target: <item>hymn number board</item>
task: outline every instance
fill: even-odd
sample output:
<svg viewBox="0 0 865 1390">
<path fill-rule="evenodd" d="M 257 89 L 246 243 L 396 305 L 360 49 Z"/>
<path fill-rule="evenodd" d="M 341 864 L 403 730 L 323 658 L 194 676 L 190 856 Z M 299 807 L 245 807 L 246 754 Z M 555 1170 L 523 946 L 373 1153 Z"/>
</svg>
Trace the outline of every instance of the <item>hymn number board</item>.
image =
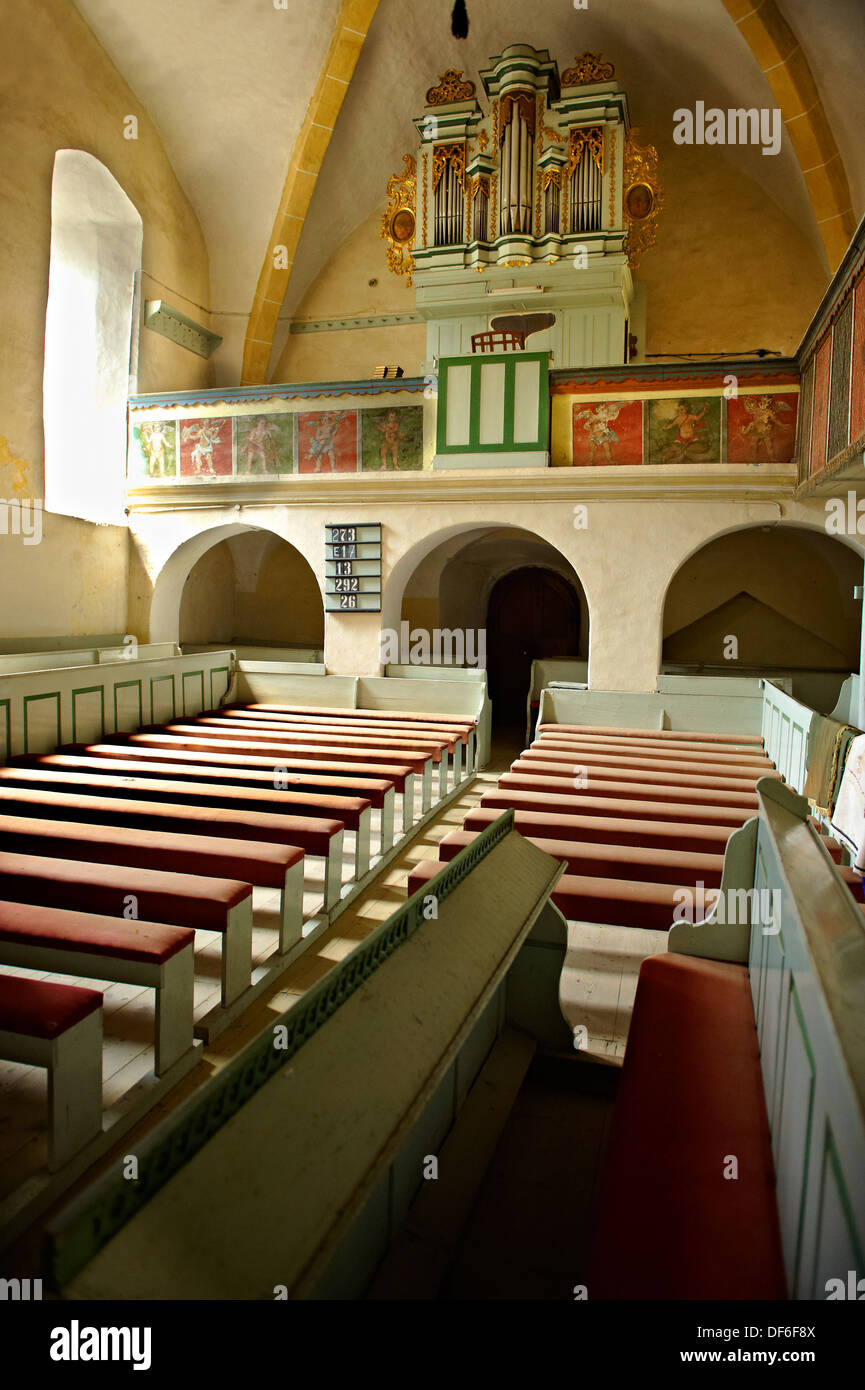
<svg viewBox="0 0 865 1390">
<path fill-rule="evenodd" d="M 381 612 L 381 523 L 364 523 L 342 525 L 326 524 L 326 612 L 349 611 Z"/>
</svg>

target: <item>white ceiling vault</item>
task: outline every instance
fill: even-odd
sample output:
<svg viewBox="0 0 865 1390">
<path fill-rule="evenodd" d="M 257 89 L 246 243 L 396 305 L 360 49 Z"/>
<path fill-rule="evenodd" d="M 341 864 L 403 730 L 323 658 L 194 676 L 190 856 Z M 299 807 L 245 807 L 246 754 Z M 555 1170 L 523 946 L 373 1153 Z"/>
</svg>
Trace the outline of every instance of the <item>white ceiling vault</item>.
<svg viewBox="0 0 865 1390">
<path fill-rule="evenodd" d="M 669 142 L 674 109 L 701 101 L 726 108 L 775 105 L 767 82 L 721 0 L 596 0 L 581 11 L 565 0 L 467 0 L 471 33 L 461 42 L 450 35 L 451 0 L 380 0 L 318 178 L 282 312 L 287 318 L 340 243 L 385 203 L 385 183 L 417 141 L 410 120 L 422 112 L 426 90 L 449 65 L 462 69 L 474 81 L 491 56 L 517 41 L 548 49 L 561 69 L 587 48 L 604 54 L 629 96 L 632 121 L 645 140 Z M 294 146 L 339 12 L 339 0 L 290 0 L 284 11 L 266 0 L 78 0 L 77 7 L 156 123 L 173 166 L 200 220 L 210 254 L 212 310 L 248 314 Z M 865 144 L 860 137 L 865 113 L 860 63 L 865 50 L 865 5 L 859 0 L 778 0 L 806 54 L 846 166 L 857 217 L 865 210 Z M 788 138 L 778 157 L 764 157 L 756 147 L 724 147 L 720 154 L 760 187 L 823 251 L 805 185 Z M 245 318 L 215 320 L 226 341 L 219 353 L 219 381 L 239 380 Z"/>
</svg>

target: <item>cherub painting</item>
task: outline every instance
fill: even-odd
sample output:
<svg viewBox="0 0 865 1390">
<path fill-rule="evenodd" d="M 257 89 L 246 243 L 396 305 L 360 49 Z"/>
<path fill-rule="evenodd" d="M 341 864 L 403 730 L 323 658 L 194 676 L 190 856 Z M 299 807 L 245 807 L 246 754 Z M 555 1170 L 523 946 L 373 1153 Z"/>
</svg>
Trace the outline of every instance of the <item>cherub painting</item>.
<svg viewBox="0 0 865 1390">
<path fill-rule="evenodd" d="M 601 401 L 581 404 L 577 402 L 573 407 L 573 461 L 575 466 L 636 465 L 642 464 L 642 401 Z"/>
<path fill-rule="evenodd" d="M 366 411 L 362 412 L 362 468 L 367 471 L 413 470 L 422 468 L 423 450 L 423 411 L 419 406 Z"/>
<path fill-rule="evenodd" d="M 176 428 L 174 422 L 157 420 L 136 425 L 134 431 L 148 477 L 153 478 L 157 477 L 176 476 Z"/>
<path fill-rule="evenodd" d="M 715 461 L 721 462 L 720 419 L 720 397 L 703 397 L 657 400 L 650 401 L 649 462 L 657 464 L 670 464 Z"/>
<path fill-rule="evenodd" d="M 744 394 L 728 402 L 728 459 L 735 463 L 788 462 L 793 457 L 797 396 L 791 393 L 778 395 L 770 394 Z"/>
<path fill-rule="evenodd" d="M 202 418 L 182 423 L 180 435 L 181 439 L 181 474 L 198 478 L 220 475 L 230 475 L 232 471 L 232 420 L 225 418 Z"/>
<path fill-rule="evenodd" d="M 236 472 L 238 476 L 265 473 L 293 472 L 293 440 L 294 418 L 291 414 L 269 414 L 265 415 L 238 417 L 236 421 Z"/>
<path fill-rule="evenodd" d="M 357 412 L 353 410 L 307 413 L 301 414 L 298 419 L 299 472 L 316 473 L 357 470 Z"/>
</svg>

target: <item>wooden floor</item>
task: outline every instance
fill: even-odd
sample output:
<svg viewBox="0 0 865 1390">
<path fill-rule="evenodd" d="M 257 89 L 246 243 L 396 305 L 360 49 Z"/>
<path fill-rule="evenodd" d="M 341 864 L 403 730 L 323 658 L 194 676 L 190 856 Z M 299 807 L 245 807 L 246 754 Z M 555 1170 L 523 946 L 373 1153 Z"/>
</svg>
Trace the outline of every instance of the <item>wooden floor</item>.
<svg viewBox="0 0 865 1390">
<path fill-rule="evenodd" d="M 203 1060 L 68 1193 L 63 1201 L 141 1140 L 155 1123 L 237 1056 L 238 1052 L 324 976 L 406 899 L 408 873 L 417 861 L 437 857 L 438 842 L 451 830 L 462 828 L 464 818 L 522 749 L 525 737 L 509 732 L 500 740 L 494 739 L 490 763 L 462 793 L 440 811 L 399 851 L 389 865 L 248 1010 L 206 1048 Z M 586 1059 L 619 1065 L 623 1055 L 637 975 L 643 956 L 665 948 L 666 933 L 570 922 L 568 951 L 561 987 L 562 1007 L 570 1026 L 586 1028 Z M 45 1072 L 0 1062 L 0 1200 L 45 1162 Z M 153 991 L 81 980 L 105 993 L 105 1086 L 106 1106 L 153 1066 Z M 196 1017 L 219 1000 L 220 937 L 205 939 L 196 943 Z M 273 919 L 276 896 L 256 889 L 254 946 L 257 958 L 267 955 L 276 940 Z M 305 895 L 306 935 L 314 929 L 322 894 Z M 346 835 L 344 879 L 350 878 L 354 836 Z"/>
</svg>

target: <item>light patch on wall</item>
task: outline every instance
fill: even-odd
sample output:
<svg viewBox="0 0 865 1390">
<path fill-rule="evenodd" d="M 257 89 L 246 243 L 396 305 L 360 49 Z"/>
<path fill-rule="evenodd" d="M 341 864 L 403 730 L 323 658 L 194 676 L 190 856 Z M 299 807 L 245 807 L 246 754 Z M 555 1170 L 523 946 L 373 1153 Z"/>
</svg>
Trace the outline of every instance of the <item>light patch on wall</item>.
<svg viewBox="0 0 865 1390">
<path fill-rule="evenodd" d="M 28 466 L 26 462 L 13 454 L 6 438 L 0 435 L 0 468 L 9 467 L 13 469 L 12 484 L 12 490 L 19 495 L 27 492 L 27 474 Z"/>
<path fill-rule="evenodd" d="M 43 408 L 45 439 L 45 504 L 50 510 L 95 521 L 122 521 L 124 505 L 124 459 L 135 273 L 140 268 L 143 226 L 141 217 L 117 181 L 100 161 L 80 150 L 68 149 L 56 152 L 52 187 L 49 289 L 46 315 Z"/>
</svg>

